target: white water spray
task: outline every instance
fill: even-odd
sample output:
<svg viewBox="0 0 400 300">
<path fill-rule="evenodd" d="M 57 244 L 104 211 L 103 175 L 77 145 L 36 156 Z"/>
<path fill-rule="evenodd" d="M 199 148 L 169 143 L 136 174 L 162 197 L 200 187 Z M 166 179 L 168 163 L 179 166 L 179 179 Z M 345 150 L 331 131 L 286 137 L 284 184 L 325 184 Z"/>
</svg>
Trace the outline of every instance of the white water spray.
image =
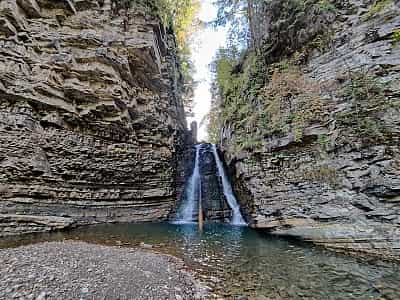
<svg viewBox="0 0 400 300">
<path fill-rule="evenodd" d="M 232 210 L 233 214 L 232 221 L 231 219 L 231 224 L 236 225 L 246 225 L 246 223 L 243 218 L 240 211 L 240 208 L 236 199 L 233 193 L 231 185 L 227 176 L 226 175 L 222 162 L 219 157 L 215 143 L 214 145 L 213 143 L 212 148 L 213 152 L 216 163 L 218 170 L 218 172 L 222 179 L 223 191 L 228 203 L 228 204 Z"/>
<path fill-rule="evenodd" d="M 197 208 L 196 204 L 199 198 L 199 194 L 201 185 L 201 181 L 199 163 L 200 149 L 201 145 L 196 145 L 195 166 L 192 174 L 189 179 L 188 183 L 185 187 L 185 197 L 181 207 L 177 215 L 177 223 L 189 223 L 194 221 L 194 216 Z"/>
</svg>

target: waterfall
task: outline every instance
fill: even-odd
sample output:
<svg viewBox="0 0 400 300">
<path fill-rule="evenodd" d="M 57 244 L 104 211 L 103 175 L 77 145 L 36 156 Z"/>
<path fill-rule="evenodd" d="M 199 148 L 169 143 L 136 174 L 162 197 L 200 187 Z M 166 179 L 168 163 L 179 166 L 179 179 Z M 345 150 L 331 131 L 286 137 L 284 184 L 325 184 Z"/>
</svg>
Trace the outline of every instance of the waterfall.
<svg viewBox="0 0 400 300">
<path fill-rule="evenodd" d="M 197 209 L 196 204 L 198 200 L 200 195 L 201 181 L 199 163 L 200 149 L 201 145 L 196 145 L 195 164 L 193 172 L 190 177 L 188 182 L 185 187 L 184 195 L 185 195 L 184 199 L 177 215 L 177 223 L 186 223 L 194 221 L 194 215 L 196 215 Z"/>
<path fill-rule="evenodd" d="M 232 210 L 233 214 L 232 218 L 231 223 L 235 225 L 246 225 L 246 223 L 243 218 L 240 211 L 240 208 L 237 201 L 233 193 L 231 185 L 227 176 L 226 175 L 222 162 L 219 157 L 216 146 L 217 145 L 213 144 L 212 149 L 216 163 L 219 175 L 222 178 L 223 192 L 227 200 L 228 204 Z"/>
</svg>

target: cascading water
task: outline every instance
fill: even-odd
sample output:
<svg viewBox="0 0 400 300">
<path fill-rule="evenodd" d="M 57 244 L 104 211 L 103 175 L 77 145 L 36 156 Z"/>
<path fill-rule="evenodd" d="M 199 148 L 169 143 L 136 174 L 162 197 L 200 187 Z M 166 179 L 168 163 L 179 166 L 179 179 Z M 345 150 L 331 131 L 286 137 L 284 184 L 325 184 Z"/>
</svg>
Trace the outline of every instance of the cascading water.
<svg viewBox="0 0 400 300">
<path fill-rule="evenodd" d="M 219 175 L 222 177 L 223 192 L 231 209 L 232 209 L 233 215 L 231 222 L 234 225 L 246 225 L 246 223 L 243 218 L 240 211 L 240 208 L 236 199 L 233 193 L 233 191 L 231 185 L 227 176 L 226 175 L 222 162 L 219 157 L 215 143 L 214 145 L 213 143 L 212 148 Z"/>
<path fill-rule="evenodd" d="M 197 208 L 196 204 L 199 198 L 201 183 L 200 170 L 199 163 L 200 149 L 201 145 L 196 145 L 195 164 L 193 172 L 189 179 L 189 180 L 185 187 L 185 197 L 183 202 L 177 214 L 176 222 L 181 223 L 186 223 L 193 222 L 195 213 Z"/>
</svg>

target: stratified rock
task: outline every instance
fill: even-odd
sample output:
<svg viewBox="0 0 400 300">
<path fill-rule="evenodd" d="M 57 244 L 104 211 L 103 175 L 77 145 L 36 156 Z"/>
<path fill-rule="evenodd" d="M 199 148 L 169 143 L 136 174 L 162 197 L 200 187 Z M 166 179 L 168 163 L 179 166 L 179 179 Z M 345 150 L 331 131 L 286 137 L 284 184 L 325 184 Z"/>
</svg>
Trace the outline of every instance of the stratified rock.
<svg viewBox="0 0 400 300">
<path fill-rule="evenodd" d="M 101 1 L 65 1 L 5 0 L 0 2 L 0 214 L 39 216 L 44 219 L 62 217 L 79 224 L 118 221 L 145 221 L 165 219 L 175 202 L 177 158 L 186 137 L 186 123 L 180 94 L 174 38 L 164 30 L 158 19 L 145 14 L 145 8 L 136 7 L 116 15 L 111 12 L 107 0 L 102 8 Z M 59 228 L 51 224 L 45 224 L 42 229 Z M 38 231 L 41 227 L 35 227 L 30 231 Z"/>
<path fill-rule="evenodd" d="M 19 215 L 10 214 L 4 215 L 0 214 L 0 230 L 1 236 L 5 236 L 12 235 L 20 233 L 27 233 L 47 231 L 58 230 L 62 229 L 67 228 L 74 224 L 74 220 L 71 218 L 62 217 L 46 216 Z"/>
<path fill-rule="evenodd" d="M 378 9 L 373 9 L 374 1 L 361 6 L 360 1 L 346 0 L 329 2 L 337 4 L 336 19 L 332 14 L 310 11 L 303 18 L 311 20 L 301 34 L 293 27 L 285 26 L 294 12 L 284 12 L 273 9 L 282 6 L 282 1 L 270 1 L 271 9 L 266 10 L 264 38 L 267 45 L 274 45 L 269 52 L 264 53 L 270 61 L 276 62 L 283 58 L 281 51 L 288 51 L 285 55 L 292 54 L 321 33 L 321 28 L 330 33 L 328 47 L 324 49 L 313 49 L 301 70 L 320 85 L 327 122 L 322 124 L 316 120 L 302 131 L 303 136 L 300 142 L 292 132 L 278 136 L 265 137 L 263 149 L 252 152 L 235 153 L 226 146 L 225 156 L 235 174 L 235 187 L 252 227 L 264 229 L 275 234 L 292 236 L 343 251 L 360 252 L 385 257 L 400 257 L 400 68 L 400 47 L 398 35 L 400 26 L 400 9 L 398 1 L 388 1 Z M 350 115 L 349 124 L 342 123 L 339 114 L 357 109 L 350 99 L 343 96 L 345 86 L 349 81 L 349 74 L 357 72 L 367 73 L 368 78 L 383 85 L 383 103 L 379 103 L 381 111 L 377 117 L 372 108 L 363 115 Z M 377 118 L 376 125 L 385 129 L 385 134 L 354 133 L 357 122 Z M 225 143 L 236 136 L 229 123 L 223 130 Z M 280 25 L 290 37 L 278 30 Z M 374 131 L 374 124 L 369 123 L 369 130 Z"/>
</svg>

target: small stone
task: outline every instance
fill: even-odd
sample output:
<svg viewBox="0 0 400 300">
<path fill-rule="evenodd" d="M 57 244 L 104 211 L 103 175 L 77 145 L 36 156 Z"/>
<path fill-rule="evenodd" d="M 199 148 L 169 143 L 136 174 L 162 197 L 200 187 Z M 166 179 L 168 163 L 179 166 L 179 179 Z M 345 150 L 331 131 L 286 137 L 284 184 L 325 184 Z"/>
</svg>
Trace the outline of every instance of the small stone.
<svg viewBox="0 0 400 300">
<path fill-rule="evenodd" d="M 153 247 L 153 245 L 144 243 L 145 242 L 141 242 L 140 245 L 140 247 L 147 249 L 152 249 Z"/>
<path fill-rule="evenodd" d="M 212 276 L 208 279 L 212 282 L 215 283 L 219 283 L 221 280 L 216 277 Z"/>
<path fill-rule="evenodd" d="M 46 292 L 41 292 L 37 298 L 35 299 L 38 300 L 45 300 L 47 296 Z"/>
</svg>

